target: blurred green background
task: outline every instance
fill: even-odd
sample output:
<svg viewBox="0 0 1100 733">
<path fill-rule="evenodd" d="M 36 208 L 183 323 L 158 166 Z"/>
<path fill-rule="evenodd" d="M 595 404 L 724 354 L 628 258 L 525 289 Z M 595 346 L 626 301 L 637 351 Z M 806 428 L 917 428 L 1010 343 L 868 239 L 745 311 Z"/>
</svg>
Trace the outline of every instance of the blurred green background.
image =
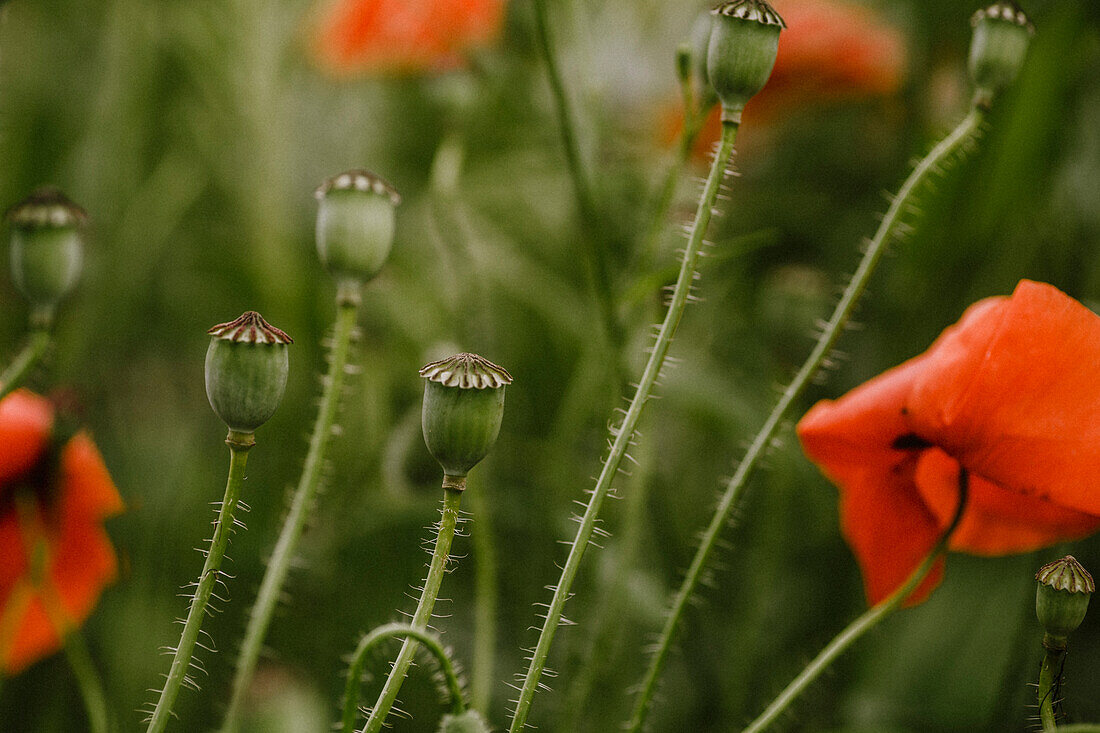
<svg viewBox="0 0 1100 733">
<path fill-rule="evenodd" d="M 672 152 L 661 137 L 662 115 L 677 98 L 672 56 L 704 5 L 633 0 L 568 0 L 550 9 L 585 161 L 599 192 L 601 220 L 614 243 L 615 281 L 626 342 L 620 350 L 605 337 L 585 267 L 586 231 L 579 224 L 528 0 L 511 0 L 499 42 L 476 53 L 471 69 L 437 76 L 332 79 L 309 61 L 308 29 L 318 7 L 286 0 L 11 0 L 0 13 L 0 201 L 5 208 L 42 183 L 58 184 L 93 216 L 85 273 L 76 295 L 62 310 L 54 352 L 32 387 L 72 386 L 129 509 L 108 526 L 122 559 L 122 573 L 85 628 L 122 730 L 135 730 L 169 662 L 157 649 L 175 643 L 185 604 L 178 588 L 194 579 L 227 468 L 224 429 L 207 406 L 202 375 L 207 328 L 253 308 L 294 337 L 289 391 L 279 413 L 259 431 L 243 499 L 252 507 L 230 548 L 231 601 L 205 625 L 218 647 L 200 693 L 183 691 L 176 730 L 215 728 L 224 708 L 238 640 L 305 451 L 335 292 L 313 249 L 314 187 L 329 175 L 359 165 L 381 173 L 404 194 L 393 257 L 365 294 L 356 376 L 344 404 L 328 482 L 272 630 L 252 699 L 254 731 L 319 731 L 336 721 L 346 657 L 361 633 L 410 609 L 427 559 L 420 546 L 437 514 L 439 473 L 419 438 L 420 365 L 457 350 L 477 351 L 512 371 L 504 424 L 495 452 L 471 477 L 472 531 L 490 526 L 500 565 L 496 680 L 490 720 L 504 728 L 512 675 L 523 671 L 545 585 L 556 582 L 575 505 L 598 471 L 609 415 L 642 363 L 647 321 L 657 315 L 654 287 L 637 289 L 636 250 Z M 967 100 L 965 57 L 974 5 L 953 0 L 886 0 L 867 4 L 904 35 L 909 70 L 897 95 L 844 102 L 805 101 L 746 135 L 698 291 L 672 351 L 680 360 L 645 417 L 633 477 L 617 483 L 624 498 L 646 486 L 646 503 L 609 502 L 603 517 L 611 536 L 586 562 L 551 659 L 553 692 L 537 696 L 531 721 L 543 731 L 608 731 L 625 719 L 669 594 L 678 585 L 722 482 L 810 346 L 814 321 L 828 314 L 838 289 L 909 165 L 961 116 Z M 923 198 L 920 230 L 885 260 L 858 315 L 862 328 L 843 337 L 844 360 L 804 401 L 835 395 L 922 350 L 980 296 L 1009 293 L 1022 276 L 1050 282 L 1095 308 L 1100 300 L 1100 5 L 1031 0 L 1026 5 L 1039 29 L 1023 76 L 994 112 L 980 150 Z M 687 616 L 652 722 L 661 731 L 737 731 L 840 629 L 866 607 L 858 570 L 837 529 L 836 492 L 802 456 L 789 431 L 751 487 L 710 586 Z M 1100 572 L 1100 537 L 1028 556 L 991 559 L 951 556 L 945 584 L 922 607 L 897 614 L 838 663 L 781 722 L 783 730 L 842 733 L 1029 730 L 1042 636 L 1033 615 L 1033 572 L 1066 550 Z M 60 654 L 5 682 L 0 693 L 0 731 L 83 730 L 83 712 L 71 674 Z M 1073 638 L 1065 699 L 1072 721 L 1100 721 L 1100 609 Z M 474 562 L 467 556 L 445 582 L 438 626 L 467 667 L 472 650 Z M 424 671 L 412 675 L 401 697 L 414 720 L 393 719 L 394 731 L 433 731 L 441 709 Z M 655 279 L 670 282 L 678 223 L 688 220 L 702 162 L 685 169 Z M 0 279 L 0 353 L 15 354 L 25 333 L 26 307 L 6 277 Z M 636 535 L 620 531 L 631 510 L 639 512 Z"/>
</svg>

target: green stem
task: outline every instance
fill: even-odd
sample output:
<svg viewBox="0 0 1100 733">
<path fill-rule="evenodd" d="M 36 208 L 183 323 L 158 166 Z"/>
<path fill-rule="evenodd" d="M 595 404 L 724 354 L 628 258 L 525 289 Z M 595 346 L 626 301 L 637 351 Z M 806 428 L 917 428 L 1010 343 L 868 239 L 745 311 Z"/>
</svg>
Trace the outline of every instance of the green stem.
<svg viewBox="0 0 1100 733">
<path fill-rule="evenodd" d="M 476 518 L 471 530 L 475 568 L 475 622 L 471 682 L 471 700 L 474 708 L 487 714 L 490 706 L 495 675 L 495 660 L 497 639 L 498 575 L 498 565 L 493 537 L 490 503 L 484 493 L 480 490 L 473 492 L 470 499 L 472 515 Z"/>
<path fill-rule="evenodd" d="M 1058 726 L 1056 729 L 1057 733 L 1100 733 L 1100 724 L 1089 724 L 1077 724 L 1065 726 Z"/>
<path fill-rule="evenodd" d="M 453 664 L 441 642 L 434 634 L 407 624 L 391 623 L 374 629 L 361 640 L 352 656 L 345 692 L 345 699 L 341 731 L 353 731 L 358 712 L 359 690 L 369 653 L 379 644 L 392 638 L 415 639 L 421 644 L 437 659 L 451 698 L 451 712 L 458 714 L 465 712 L 466 708 L 461 686 Z"/>
<path fill-rule="evenodd" d="M 80 632 L 74 629 L 68 632 L 65 639 L 65 653 L 75 678 L 83 700 L 91 733 L 106 733 L 109 729 L 107 703 L 102 681 Z"/>
<path fill-rule="evenodd" d="M 554 51 L 554 45 L 547 14 L 546 0 L 533 0 L 537 44 L 546 65 L 548 79 L 555 104 L 566 163 L 572 182 L 582 224 L 591 242 L 589 258 L 594 280 L 594 289 L 609 338 L 617 349 L 622 343 L 622 334 L 615 308 L 614 293 L 611 280 L 609 243 L 599 225 L 598 209 L 590 180 L 584 168 L 574 124 L 573 113 Z"/>
<path fill-rule="evenodd" d="M 582 558 L 595 528 L 596 519 L 633 437 L 635 428 L 664 364 L 673 337 L 687 304 L 705 234 L 709 224 L 722 180 L 731 155 L 738 125 L 726 122 L 723 126 L 721 143 L 704 188 L 668 310 L 635 393 L 621 424 L 615 432 L 615 438 L 587 504 L 545 617 L 543 625 L 517 700 L 509 732 L 516 733 L 523 729 L 556 631 L 560 622 L 565 602 L 568 598 Z"/>
<path fill-rule="evenodd" d="M 861 615 L 828 644 L 780 694 L 742 733 L 759 733 L 764 730 L 841 654 L 856 641 L 899 607 L 921 583 L 947 548 L 949 539 L 958 526 L 966 506 L 969 486 L 969 476 L 964 468 L 958 477 L 959 497 L 953 518 L 933 549 L 906 581 L 887 598 Z"/>
<path fill-rule="evenodd" d="M 457 522 L 462 491 L 445 488 L 442 512 L 431 562 L 411 624 L 416 630 L 425 630 L 428 626 L 446 568 Z M 393 705 L 413 659 L 417 644 L 414 639 L 406 639 L 380 693 L 362 733 L 379 733 L 389 712 Z M 444 477 L 445 486 L 451 477 Z"/>
<path fill-rule="evenodd" d="M 630 731 L 640 731 L 650 710 L 657 684 L 681 618 L 702 577 L 722 530 L 726 526 L 748 480 L 772 441 L 787 412 L 809 385 L 837 341 L 887 246 L 895 236 L 903 214 L 915 191 L 972 137 L 977 133 L 984 118 L 984 111 L 975 107 L 955 129 L 918 164 L 899 190 L 814 348 L 755 437 L 725 489 L 682 584 L 675 597 L 641 687 L 629 727 Z"/>
<path fill-rule="evenodd" d="M 244 703 L 271 620 L 305 525 L 307 516 L 313 505 L 321 480 L 326 451 L 333 428 L 343 387 L 350 343 L 355 326 L 359 303 L 358 291 L 344 284 L 337 299 L 337 313 L 328 373 L 325 378 L 321 400 L 302 473 L 253 606 L 238 658 L 229 707 L 222 726 L 223 733 L 231 733 L 238 730 Z"/>
<path fill-rule="evenodd" d="M 179 643 L 176 649 L 166 681 L 149 722 L 147 733 L 159 733 L 165 729 L 172 714 L 172 708 L 189 671 L 194 650 L 214 587 L 219 580 L 219 570 L 234 523 L 234 513 L 238 503 L 244 478 L 248 452 L 252 445 L 253 436 L 230 431 L 227 443 L 230 449 L 230 465 L 225 492 L 203 568 L 196 585 Z"/>
<path fill-rule="evenodd" d="M 50 332 L 45 329 L 37 329 L 32 331 L 26 344 L 12 362 L 0 375 L 0 400 L 20 386 L 25 380 L 32 369 L 41 359 L 45 352 L 50 340 Z"/>
<path fill-rule="evenodd" d="M 1043 640 L 1045 653 L 1041 666 L 1037 693 L 1039 704 L 1040 717 L 1043 733 L 1050 733 L 1055 730 L 1062 731 L 1065 729 L 1057 727 L 1055 708 L 1061 676 L 1061 671 L 1066 653 L 1065 639 L 1057 640 L 1046 633 Z"/>
</svg>

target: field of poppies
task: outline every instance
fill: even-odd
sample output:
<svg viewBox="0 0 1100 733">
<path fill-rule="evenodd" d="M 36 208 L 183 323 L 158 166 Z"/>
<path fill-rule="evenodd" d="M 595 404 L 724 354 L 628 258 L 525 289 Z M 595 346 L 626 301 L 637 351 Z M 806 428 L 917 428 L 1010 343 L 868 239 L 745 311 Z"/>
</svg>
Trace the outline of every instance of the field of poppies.
<svg viewBox="0 0 1100 733">
<path fill-rule="evenodd" d="M 719 4 L 597 0 L 0 0 L 0 232 L 9 266 L 0 282 L 0 733 L 214 731 L 225 733 L 717 731 L 835 733 L 1100 732 L 1100 609 L 1085 613 L 1100 554 L 1100 4 L 1034 0 L 733 0 Z"/>
</svg>

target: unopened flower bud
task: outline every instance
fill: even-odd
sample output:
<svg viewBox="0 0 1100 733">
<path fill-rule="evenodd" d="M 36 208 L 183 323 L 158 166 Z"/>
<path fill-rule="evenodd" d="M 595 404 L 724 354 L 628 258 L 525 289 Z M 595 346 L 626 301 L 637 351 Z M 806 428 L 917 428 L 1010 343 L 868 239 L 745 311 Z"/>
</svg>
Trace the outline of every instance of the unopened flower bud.
<svg viewBox="0 0 1100 733">
<path fill-rule="evenodd" d="M 732 0 L 718 6 L 712 11 L 713 21 L 707 56 L 707 78 L 721 101 L 724 121 L 740 122 L 740 114 L 748 100 L 762 89 L 769 78 L 777 57 L 779 36 L 785 25 L 780 15 L 764 0 Z"/>
<path fill-rule="evenodd" d="M 969 56 L 969 68 L 971 77 L 977 89 L 979 103 L 988 105 L 996 95 L 1009 86 L 1016 78 L 1026 58 L 1027 51 L 1034 28 L 1025 13 L 1012 0 L 999 0 L 987 8 L 977 11 L 972 18 L 973 34 Z"/>
<path fill-rule="evenodd" d="M 418 372 L 426 379 L 422 413 L 423 436 L 430 453 L 442 466 L 446 477 L 462 478 L 485 457 L 497 438 L 503 415 L 505 386 L 512 382 L 512 378 L 506 370 L 475 354 L 461 353 L 446 359 L 428 364 Z"/>
<path fill-rule="evenodd" d="M 489 733 L 489 728 L 480 714 L 473 710 L 468 710 L 460 714 L 449 714 L 443 717 L 438 733 Z"/>
<path fill-rule="evenodd" d="M 1064 644 L 1065 638 L 1079 626 L 1085 617 L 1091 594 L 1096 590 L 1093 578 L 1077 560 L 1070 555 L 1043 566 L 1037 574 L 1036 614 L 1047 634 Z"/>
<path fill-rule="evenodd" d="M 316 244 L 321 261 L 340 284 L 349 282 L 358 285 L 371 280 L 379 271 L 387 259 L 393 244 L 395 224 L 395 208 L 401 199 L 394 188 L 382 178 L 366 170 L 350 170 L 326 180 L 315 192 L 319 207 L 316 226 Z"/>
<path fill-rule="evenodd" d="M 705 93 L 714 94 L 710 89 L 707 65 L 710 37 L 715 22 L 709 10 L 698 15 L 691 29 L 691 42 L 694 71 L 699 80 L 701 88 Z"/>
<path fill-rule="evenodd" d="M 677 77 L 681 84 L 687 84 L 691 81 L 693 74 L 693 60 L 694 52 L 691 44 L 686 42 L 680 44 L 677 48 L 675 57 Z"/>
<path fill-rule="evenodd" d="M 42 187 L 7 211 L 5 219 L 11 224 L 11 262 L 13 278 L 16 286 L 32 305 L 32 318 L 39 325 L 48 325 L 58 304 L 72 289 L 79 277 L 83 259 L 83 230 L 87 222 L 87 213 L 56 188 Z"/>
<path fill-rule="evenodd" d="M 212 338 L 206 357 L 206 388 L 209 401 L 214 411 L 232 431 L 248 434 L 253 432 L 273 415 L 284 394 L 288 375 L 288 345 L 293 341 L 286 333 L 270 325 L 257 312 L 249 311 L 233 321 L 215 326 L 208 331 Z"/>
</svg>

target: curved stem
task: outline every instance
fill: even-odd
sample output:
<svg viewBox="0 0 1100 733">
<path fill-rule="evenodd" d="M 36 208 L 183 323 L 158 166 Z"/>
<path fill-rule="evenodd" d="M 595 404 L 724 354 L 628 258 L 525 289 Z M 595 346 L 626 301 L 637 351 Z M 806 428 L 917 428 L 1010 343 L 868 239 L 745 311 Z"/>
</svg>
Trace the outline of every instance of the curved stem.
<svg viewBox="0 0 1100 733">
<path fill-rule="evenodd" d="M 446 568 L 457 522 L 462 491 L 445 488 L 442 512 L 431 562 L 411 624 L 416 630 L 425 630 L 428 626 Z M 378 733 L 395 701 L 415 653 L 417 642 L 412 639 L 406 639 L 371 712 L 363 733 Z M 449 477 L 445 477 L 444 482 L 446 487 Z"/>
<path fill-rule="evenodd" d="M 1037 692 L 1042 729 L 1043 733 L 1050 733 L 1057 730 L 1062 732 L 1063 728 L 1057 727 L 1057 718 L 1055 710 L 1062 670 L 1066 654 L 1065 639 L 1056 640 L 1048 634 L 1043 639 L 1045 654 L 1041 666 Z"/>
<path fill-rule="evenodd" d="M 234 513 L 238 503 L 245 473 L 248 452 L 252 444 L 246 440 L 236 441 L 242 437 L 232 432 L 228 441 L 230 452 L 230 464 L 225 493 L 215 525 L 215 530 L 206 554 L 206 559 L 192 598 L 180 641 L 176 649 L 166 681 L 149 722 L 147 733 L 159 733 L 165 729 L 172 714 L 172 708 L 191 665 L 191 660 L 210 598 L 219 579 L 219 570 L 234 522 Z"/>
<path fill-rule="evenodd" d="M 888 244 L 896 233 L 902 216 L 914 193 L 924 181 L 976 134 L 984 117 L 984 111 L 975 107 L 955 129 L 918 164 L 899 190 L 814 348 L 758 432 L 725 489 L 682 584 L 675 597 L 644 679 L 628 729 L 639 732 L 648 714 L 657 684 L 681 618 L 702 577 L 722 530 L 727 524 L 745 486 L 793 403 L 800 397 L 818 371 L 837 341 Z"/>
<path fill-rule="evenodd" d="M 866 611 L 829 643 L 780 694 L 757 719 L 744 729 L 743 733 L 759 733 L 767 728 L 801 693 L 812 682 L 842 653 L 857 640 L 900 606 L 921 583 L 947 549 L 949 539 L 958 526 L 966 506 L 969 486 L 968 474 L 964 469 L 959 472 L 959 497 L 953 518 L 938 542 L 908 579 L 886 599 Z"/>
<path fill-rule="evenodd" d="M 45 352 L 50 340 L 50 332 L 45 329 L 37 329 L 32 331 L 25 346 L 6 369 L 0 374 L 0 400 L 20 386 L 25 380 L 32 369 L 41 359 Z"/>
<path fill-rule="evenodd" d="M 344 292 L 348 286 L 342 286 L 337 302 L 337 313 L 328 373 L 325 378 L 321 400 L 302 473 L 252 609 L 237 661 L 230 702 L 222 727 L 223 733 L 232 733 L 239 728 L 244 700 L 253 678 L 260 652 L 308 515 L 320 485 L 326 450 L 333 428 L 343 387 L 350 342 L 355 325 L 359 302 L 358 292 Z"/>
<path fill-rule="evenodd" d="M 345 692 L 345 699 L 341 731 L 353 731 L 358 711 L 359 690 L 369 653 L 380 643 L 393 638 L 415 639 L 421 644 L 437 659 L 451 698 L 451 711 L 456 714 L 465 713 L 466 707 L 461 686 L 453 664 L 441 642 L 434 634 L 407 624 L 393 623 L 375 628 L 360 641 L 352 657 Z"/>
<path fill-rule="evenodd" d="M 620 426 L 615 432 L 615 438 L 587 504 L 551 601 L 517 701 L 509 732 L 516 733 L 525 727 L 527 716 L 567 599 L 585 550 L 591 538 L 599 511 L 633 437 L 635 428 L 662 368 L 673 337 L 686 306 L 704 238 L 733 147 L 738 125 L 726 122 L 723 126 L 721 143 L 704 188 L 668 310 L 634 396 Z"/>
</svg>

